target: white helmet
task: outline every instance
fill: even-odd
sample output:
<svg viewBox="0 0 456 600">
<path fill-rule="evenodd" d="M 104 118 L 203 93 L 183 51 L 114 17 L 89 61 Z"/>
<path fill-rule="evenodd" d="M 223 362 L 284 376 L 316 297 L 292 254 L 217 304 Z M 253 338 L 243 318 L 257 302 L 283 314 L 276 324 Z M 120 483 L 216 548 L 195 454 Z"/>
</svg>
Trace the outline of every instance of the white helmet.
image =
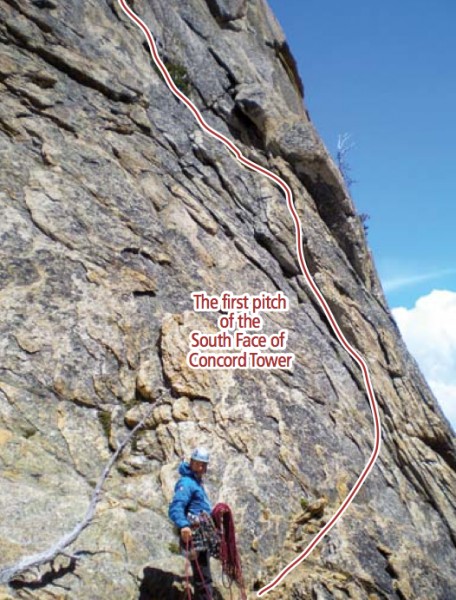
<svg viewBox="0 0 456 600">
<path fill-rule="evenodd" d="M 194 449 L 191 455 L 191 459 L 197 461 L 207 463 L 209 462 L 209 454 L 208 450 L 202 447 L 201 447 Z"/>
</svg>

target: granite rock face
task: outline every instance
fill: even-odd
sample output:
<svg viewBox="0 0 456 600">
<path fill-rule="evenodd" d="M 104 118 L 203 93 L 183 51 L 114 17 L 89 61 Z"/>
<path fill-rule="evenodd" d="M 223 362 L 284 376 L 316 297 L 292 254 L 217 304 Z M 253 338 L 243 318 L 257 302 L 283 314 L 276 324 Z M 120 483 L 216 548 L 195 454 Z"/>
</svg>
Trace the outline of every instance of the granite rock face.
<svg viewBox="0 0 456 600">
<path fill-rule="evenodd" d="M 235 510 L 249 598 L 296 555 L 337 509 L 366 463 L 372 449 L 373 425 L 360 371 L 338 343 L 308 289 L 296 259 L 294 229 L 281 192 L 271 182 L 241 167 L 217 141 L 201 133 L 189 111 L 172 96 L 152 63 L 142 34 L 123 14 L 115 1 L 0 0 L 0 207 L 0 336 L 1 567 L 49 547 L 83 517 L 101 472 L 117 444 L 163 394 L 145 427 L 115 466 L 106 484 L 95 520 L 70 549 L 81 554 L 76 564 L 64 557 L 1 588 L 0 597 L 75 600 L 180 598 L 184 577 L 184 560 L 173 551 L 176 539 L 166 514 L 180 457 L 196 444 L 206 444 L 213 452 L 207 488 L 213 501 L 228 501 Z M 347 513 L 316 550 L 270 597 L 275 599 L 456 600 L 456 460 L 454 436 L 412 358 L 408 354 L 386 304 L 366 243 L 363 228 L 340 174 L 317 135 L 303 104 L 303 86 L 283 33 L 264 0 L 149 0 L 131 3 L 155 35 L 162 56 L 178 86 L 198 105 L 208 123 L 235 141 L 247 157 L 281 175 L 292 187 L 304 230 L 304 250 L 311 271 L 348 339 L 368 361 L 382 416 L 383 448 L 374 470 Z M 186 367 L 187 335 L 193 327 L 214 328 L 216 314 L 194 314 L 190 294 L 200 289 L 216 295 L 227 289 L 236 294 L 283 291 L 290 299 L 290 312 L 264 315 L 266 331 L 289 330 L 288 350 L 297 355 L 293 371 L 194 371 Z"/>
</svg>

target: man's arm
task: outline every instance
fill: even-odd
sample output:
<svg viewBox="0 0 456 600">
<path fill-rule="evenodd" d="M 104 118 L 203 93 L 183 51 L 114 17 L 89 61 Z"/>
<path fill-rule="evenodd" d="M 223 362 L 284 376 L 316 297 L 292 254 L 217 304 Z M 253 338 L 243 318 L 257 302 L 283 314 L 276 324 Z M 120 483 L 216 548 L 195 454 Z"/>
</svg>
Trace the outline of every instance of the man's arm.
<svg viewBox="0 0 456 600">
<path fill-rule="evenodd" d="M 191 500 L 192 492 L 190 482 L 185 480 L 180 480 L 176 485 L 173 499 L 169 507 L 169 512 L 168 510 L 169 517 L 179 529 L 190 528 L 190 524 L 186 516 L 187 508 Z"/>
</svg>

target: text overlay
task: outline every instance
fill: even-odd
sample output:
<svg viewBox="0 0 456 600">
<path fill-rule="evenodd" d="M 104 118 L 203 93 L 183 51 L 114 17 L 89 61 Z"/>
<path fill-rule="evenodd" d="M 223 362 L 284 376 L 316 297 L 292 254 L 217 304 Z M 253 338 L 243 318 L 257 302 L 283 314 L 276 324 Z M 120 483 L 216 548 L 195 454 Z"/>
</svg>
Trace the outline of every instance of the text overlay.
<svg viewBox="0 0 456 600">
<path fill-rule="evenodd" d="M 280 290 L 274 294 L 265 292 L 255 295 L 248 294 L 236 295 L 229 291 L 224 291 L 220 295 L 210 296 L 204 290 L 192 293 L 194 312 L 222 312 L 217 321 L 218 332 L 211 333 L 194 330 L 189 334 L 189 350 L 186 360 L 189 367 L 195 369 L 292 369 L 295 354 L 287 352 L 288 331 L 284 329 L 269 335 L 262 333 L 264 322 L 261 313 L 286 312 L 289 308 L 289 300 Z"/>
</svg>

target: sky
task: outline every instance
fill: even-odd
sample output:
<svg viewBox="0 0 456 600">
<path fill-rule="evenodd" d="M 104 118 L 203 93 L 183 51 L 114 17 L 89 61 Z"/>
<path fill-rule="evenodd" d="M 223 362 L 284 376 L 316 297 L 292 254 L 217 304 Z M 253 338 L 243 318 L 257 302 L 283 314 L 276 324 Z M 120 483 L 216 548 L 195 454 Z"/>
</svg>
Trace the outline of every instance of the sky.
<svg viewBox="0 0 456 600">
<path fill-rule="evenodd" d="M 351 192 L 358 212 L 368 214 L 368 241 L 391 309 L 409 349 L 415 357 L 448 418 L 456 430 L 456 175 L 456 38 L 454 31 L 456 4 L 455 0 L 384 0 L 380 2 L 354 0 L 268 0 L 284 31 L 304 83 L 306 105 L 312 120 L 329 151 L 335 156 L 339 134 L 349 134 L 353 148 L 346 154 L 352 180 Z"/>
</svg>

